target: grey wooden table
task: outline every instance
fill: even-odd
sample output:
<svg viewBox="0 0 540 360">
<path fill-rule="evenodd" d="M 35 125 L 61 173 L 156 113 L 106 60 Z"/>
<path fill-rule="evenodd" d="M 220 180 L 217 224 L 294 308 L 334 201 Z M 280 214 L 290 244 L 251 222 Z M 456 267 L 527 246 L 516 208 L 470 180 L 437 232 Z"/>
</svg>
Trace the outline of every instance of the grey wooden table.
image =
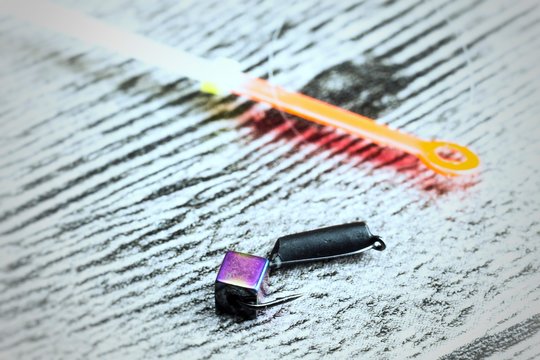
<svg viewBox="0 0 540 360">
<path fill-rule="evenodd" d="M 111 358 L 323 358 L 540 358 L 539 160 L 540 14 L 538 1 L 253 1 L 89 1 L 82 3 L 71 0 L 63 4 L 161 42 L 208 58 L 231 57 L 256 76 L 268 76 L 274 82 L 316 96 L 419 136 L 454 141 L 471 147 L 481 156 L 482 168 L 478 176 L 446 179 L 426 169 L 414 157 L 274 112 L 240 99 L 216 98 L 199 93 L 193 82 L 3 16 L 0 24 L 0 359 Z M 254 321 L 241 322 L 214 314 L 213 281 L 226 249 L 264 255 L 279 235 L 363 219 L 388 243 L 385 252 L 298 267 L 271 276 L 272 292 L 302 291 L 303 299 L 267 310 Z"/>
</svg>

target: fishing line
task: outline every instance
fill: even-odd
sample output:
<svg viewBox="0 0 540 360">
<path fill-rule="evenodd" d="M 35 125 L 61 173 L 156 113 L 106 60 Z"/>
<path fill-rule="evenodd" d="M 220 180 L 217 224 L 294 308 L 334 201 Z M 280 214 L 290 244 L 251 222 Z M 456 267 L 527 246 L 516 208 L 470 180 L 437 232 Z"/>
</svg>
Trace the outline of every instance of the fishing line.
<svg viewBox="0 0 540 360">
<path fill-rule="evenodd" d="M 280 24 L 275 31 L 273 31 L 270 39 L 270 43 L 267 49 L 268 62 L 267 63 L 267 69 L 269 81 L 270 83 L 274 84 L 274 69 L 275 59 L 274 55 L 276 52 L 274 45 L 276 44 L 280 34 L 282 31 L 286 22 L 285 18 L 281 17 Z M 290 129 L 298 136 L 301 138 L 300 143 L 306 142 L 305 138 L 301 132 L 295 127 L 296 121 L 288 116 L 284 111 L 279 108 L 276 109 Z M 278 101 L 278 96 L 276 86 L 272 86 L 272 94 L 275 100 Z"/>
</svg>

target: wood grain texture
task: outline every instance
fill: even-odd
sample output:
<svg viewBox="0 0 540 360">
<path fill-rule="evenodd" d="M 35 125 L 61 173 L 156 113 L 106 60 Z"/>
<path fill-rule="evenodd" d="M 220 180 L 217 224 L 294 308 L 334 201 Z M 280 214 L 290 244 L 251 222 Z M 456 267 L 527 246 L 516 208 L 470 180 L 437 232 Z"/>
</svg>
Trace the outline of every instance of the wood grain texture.
<svg viewBox="0 0 540 360">
<path fill-rule="evenodd" d="M 73 0 L 62 3 L 159 41 L 207 57 L 232 57 L 252 73 L 373 117 L 381 122 L 428 139 L 434 137 L 470 146 L 481 156 L 482 168 L 479 176 L 447 180 L 429 171 L 411 156 L 305 122 L 239 99 L 218 99 L 200 93 L 192 82 L 5 17 L 0 22 L 0 359 L 157 358 L 205 359 L 214 358 L 327 358 L 538 358 L 540 354 L 539 160 L 540 14 L 538 1 L 451 1 L 207 1 L 92 1 L 81 4 Z M 364 219 L 387 243 L 387 251 L 280 271 L 271 277 L 272 292 L 302 291 L 304 299 L 268 310 L 253 321 L 241 322 L 214 314 L 213 281 L 226 249 L 265 255 L 278 236 L 308 229 Z"/>
</svg>

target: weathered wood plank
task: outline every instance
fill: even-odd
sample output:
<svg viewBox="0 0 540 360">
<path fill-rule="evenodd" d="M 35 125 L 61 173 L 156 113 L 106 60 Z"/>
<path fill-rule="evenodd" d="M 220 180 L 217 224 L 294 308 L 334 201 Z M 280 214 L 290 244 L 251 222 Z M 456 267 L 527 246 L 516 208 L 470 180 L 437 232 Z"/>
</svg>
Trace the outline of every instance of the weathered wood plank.
<svg viewBox="0 0 540 360">
<path fill-rule="evenodd" d="M 267 358 L 350 358 L 360 356 L 371 358 L 533 358 L 539 356 L 539 173 L 538 115 L 540 12 L 535 1 L 406 1 L 279 2 L 263 0 L 247 5 L 239 1 L 165 1 L 157 3 L 117 1 L 66 4 L 157 40 L 208 57 L 233 57 L 252 73 L 362 113 L 422 137 L 436 137 L 469 145 L 480 155 L 484 165 L 479 176 L 465 179 L 442 179 L 405 154 L 357 139 L 239 100 L 213 98 L 198 92 L 194 83 L 4 17 L 0 23 L 0 235 L 0 358 L 243 358 L 258 353 Z M 272 276 L 272 291 L 303 291 L 306 298 L 265 312 L 256 321 L 240 322 L 214 315 L 212 284 L 226 248 L 264 255 L 279 235 L 363 218 L 387 243 L 388 251 L 287 270 Z"/>
</svg>

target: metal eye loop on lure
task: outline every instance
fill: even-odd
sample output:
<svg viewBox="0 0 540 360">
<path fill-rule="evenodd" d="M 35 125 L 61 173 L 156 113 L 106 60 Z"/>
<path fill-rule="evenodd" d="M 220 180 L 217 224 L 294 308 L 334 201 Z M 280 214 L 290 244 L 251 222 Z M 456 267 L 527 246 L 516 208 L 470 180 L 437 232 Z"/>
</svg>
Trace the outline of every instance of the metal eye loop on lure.
<svg viewBox="0 0 540 360">
<path fill-rule="evenodd" d="M 372 248 L 375 250 L 380 251 L 386 249 L 386 245 L 382 239 L 381 240 L 379 236 L 378 238 L 379 239 L 375 241 Z"/>
</svg>

